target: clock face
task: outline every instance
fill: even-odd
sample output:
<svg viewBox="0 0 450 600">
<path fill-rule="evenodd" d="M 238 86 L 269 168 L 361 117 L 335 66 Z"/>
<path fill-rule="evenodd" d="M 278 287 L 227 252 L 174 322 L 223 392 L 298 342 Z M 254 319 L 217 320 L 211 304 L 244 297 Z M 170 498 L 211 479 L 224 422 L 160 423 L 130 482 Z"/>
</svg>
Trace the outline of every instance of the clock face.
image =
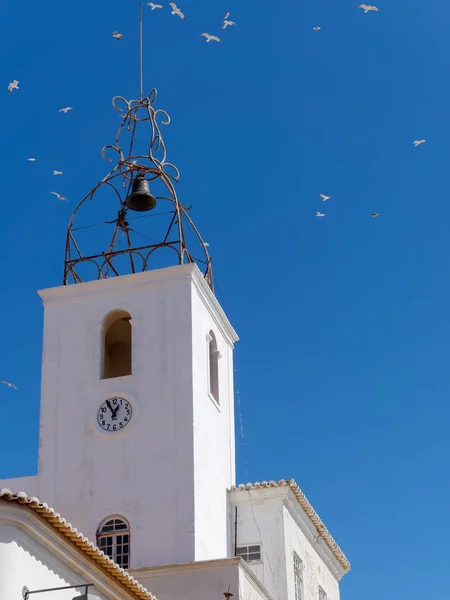
<svg viewBox="0 0 450 600">
<path fill-rule="evenodd" d="M 132 417 L 132 407 L 129 401 L 121 397 L 111 397 L 102 403 L 97 413 L 97 422 L 100 428 L 106 432 L 113 433 L 123 430 L 130 422 Z"/>
</svg>

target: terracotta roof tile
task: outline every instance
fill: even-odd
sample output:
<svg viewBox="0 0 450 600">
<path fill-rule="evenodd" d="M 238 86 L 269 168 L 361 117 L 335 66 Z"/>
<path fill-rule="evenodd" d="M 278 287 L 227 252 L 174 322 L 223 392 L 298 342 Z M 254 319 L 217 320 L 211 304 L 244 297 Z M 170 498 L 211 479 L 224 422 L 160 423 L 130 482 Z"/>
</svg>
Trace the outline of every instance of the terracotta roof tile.
<svg viewBox="0 0 450 600">
<path fill-rule="evenodd" d="M 35 497 L 30 497 L 24 492 L 13 493 L 10 489 L 5 488 L 0 490 L 0 499 L 10 502 L 15 502 L 19 504 L 25 505 L 30 509 L 39 514 L 41 518 L 49 523 L 66 537 L 82 551 L 98 564 L 138 598 L 144 600 L 157 600 L 150 592 L 128 573 L 107 556 L 96 546 L 85 537 L 65 519 L 53 509 Z"/>
<path fill-rule="evenodd" d="M 243 484 L 231 487 L 232 491 L 255 490 L 268 488 L 289 487 L 293 492 L 300 505 L 314 525 L 317 531 L 323 539 L 344 569 L 345 573 L 349 571 L 351 566 L 349 561 L 328 530 L 317 514 L 305 495 L 296 483 L 294 479 L 286 480 L 282 479 L 277 482 L 272 480 L 268 481 Z"/>
</svg>

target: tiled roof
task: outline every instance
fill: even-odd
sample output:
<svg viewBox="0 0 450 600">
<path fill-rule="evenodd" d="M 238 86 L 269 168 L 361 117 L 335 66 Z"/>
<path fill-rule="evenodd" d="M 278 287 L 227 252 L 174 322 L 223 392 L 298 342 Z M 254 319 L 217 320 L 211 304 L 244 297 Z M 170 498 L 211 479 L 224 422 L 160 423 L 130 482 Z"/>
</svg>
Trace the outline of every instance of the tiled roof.
<svg viewBox="0 0 450 600">
<path fill-rule="evenodd" d="M 157 600 L 152 594 L 134 578 L 107 556 L 98 548 L 62 517 L 46 504 L 41 502 L 37 498 L 27 496 L 25 492 L 14 493 L 10 490 L 6 488 L 0 490 L 0 499 L 10 502 L 15 502 L 19 504 L 25 505 L 30 509 L 39 514 L 40 517 L 60 532 L 66 537 L 90 558 L 105 570 L 138 598 L 144 600 Z"/>
<path fill-rule="evenodd" d="M 349 561 L 313 508 L 309 501 L 296 483 L 294 479 L 286 480 L 283 479 L 278 481 L 268 481 L 243 484 L 231 487 L 232 491 L 256 490 L 270 488 L 285 487 L 289 487 L 293 492 L 300 505 L 314 525 L 317 531 L 326 543 L 334 555 L 347 573 L 350 570 L 351 566 Z"/>
</svg>

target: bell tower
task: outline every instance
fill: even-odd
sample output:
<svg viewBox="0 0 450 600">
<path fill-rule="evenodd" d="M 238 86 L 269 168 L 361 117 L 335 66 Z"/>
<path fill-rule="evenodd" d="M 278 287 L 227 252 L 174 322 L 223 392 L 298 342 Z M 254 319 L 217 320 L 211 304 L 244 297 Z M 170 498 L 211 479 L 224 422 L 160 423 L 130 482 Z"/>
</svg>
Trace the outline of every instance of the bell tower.
<svg viewBox="0 0 450 600">
<path fill-rule="evenodd" d="M 123 118 L 114 143 L 103 148 L 103 158 L 117 165 L 77 204 L 69 223 L 66 241 L 63 286 L 39 292 L 44 304 L 44 334 L 41 402 L 41 420 L 38 476 L 0 482 L 0 487 L 20 488 L 48 503 L 126 569 L 220 558 L 232 555 L 226 490 L 235 483 L 233 368 L 233 347 L 238 338 L 214 295 L 211 261 L 207 247 L 174 190 L 180 173 L 168 160 L 159 125 L 170 123 L 166 112 L 155 108 L 156 90 L 148 96 L 134 102 L 117 96 L 112 102 Z M 147 147 L 137 150 L 137 129 L 148 127 Z"/>
</svg>

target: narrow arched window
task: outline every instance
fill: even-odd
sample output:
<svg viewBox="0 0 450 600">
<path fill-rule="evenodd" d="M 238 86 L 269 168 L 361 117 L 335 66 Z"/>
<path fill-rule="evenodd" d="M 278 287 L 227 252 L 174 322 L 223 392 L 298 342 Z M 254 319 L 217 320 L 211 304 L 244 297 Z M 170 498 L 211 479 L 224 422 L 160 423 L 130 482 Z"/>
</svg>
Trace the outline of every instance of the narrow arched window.
<svg viewBox="0 0 450 600">
<path fill-rule="evenodd" d="M 103 355 L 103 361 L 102 378 L 105 379 L 124 376 L 132 374 L 132 327 L 130 321 L 132 316 L 127 312 L 120 309 L 109 314 L 105 320 L 104 324 Z"/>
<path fill-rule="evenodd" d="M 108 556 L 115 562 L 124 569 L 128 569 L 130 564 L 130 528 L 128 523 L 123 517 L 115 516 L 104 520 L 98 529 L 97 534 L 97 546 Z"/>
<path fill-rule="evenodd" d="M 207 337 L 208 341 L 209 385 L 209 392 L 216 402 L 219 403 L 219 362 L 220 354 L 218 350 L 216 338 L 212 330 L 210 331 Z"/>
</svg>

